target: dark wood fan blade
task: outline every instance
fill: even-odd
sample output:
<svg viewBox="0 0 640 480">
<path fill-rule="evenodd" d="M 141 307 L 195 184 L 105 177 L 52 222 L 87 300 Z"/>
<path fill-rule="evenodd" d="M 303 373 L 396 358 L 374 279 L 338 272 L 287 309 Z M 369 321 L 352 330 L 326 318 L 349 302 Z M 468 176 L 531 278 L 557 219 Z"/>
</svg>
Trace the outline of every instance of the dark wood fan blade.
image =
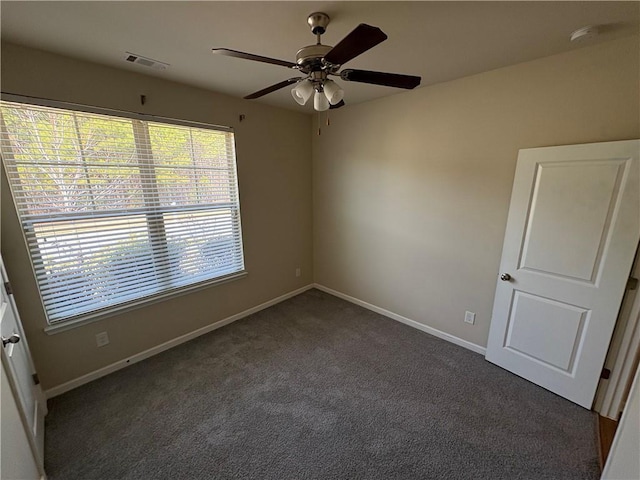
<svg viewBox="0 0 640 480">
<path fill-rule="evenodd" d="M 360 24 L 334 47 L 324 58 L 326 61 L 335 65 L 341 65 L 363 53 L 382 42 L 388 38 L 379 28 L 365 24 Z"/>
<path fill-rule="evenodd" d="M 341 100 L 341 101 L 334 105 L 330 105 L 329 109 L 336 109 L 341 107 L 345 105 L 345 104 L 344 100 Z"/>
<path fill-rule="evenodd" d="M 238 58 L 250 60 L 282 66 L 292 68 L 296 67 L 297 65 L 291 62 L 286 61 L 252 54 L 244 52 L 223 48 L 213 48 L 212 51 L 213 53 Z"/>
<path fill-rule="evenodd" d="M 278 90 L 287 86 L 293 83 L 295 83 L 303 79 L 303 77 L 294 77 L 296 78 L 291 78 L 270 86 L 259 91 L 253 93 L 244 97 L 244 99 L 255 99 Z"/>
<path fill-rule="evenodd" d="M 421 81 L 421 77 L 408 75 L 363 70 L 347 69 L 340 72 L 340 75 L 343 80 L 364 83 L 408 89 L 412 89 L 418 86 Z"/>
</svg>

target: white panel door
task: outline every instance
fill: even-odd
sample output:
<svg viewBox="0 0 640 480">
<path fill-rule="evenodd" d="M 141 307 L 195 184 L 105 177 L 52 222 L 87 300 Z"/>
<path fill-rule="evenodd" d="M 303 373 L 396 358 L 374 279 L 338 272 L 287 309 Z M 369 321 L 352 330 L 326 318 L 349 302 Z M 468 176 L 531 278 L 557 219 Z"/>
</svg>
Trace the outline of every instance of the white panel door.
<svg viewBox="0 0 640 480">
<path fill-rule="evenodd" d="M 0 480 L 37 480 L 42 476 L 32 449 L 30 445 L 28 434 L 21 417 L 19 408 L 8 380 L 8 376 L 3 364 L 0 368 L 0 393 L 1 397 L 0 404 Z"/>
<path fill-rule="evenodd" d="M 8 282 L 4 266 L 0 260 L 0 269 L 2 284 L 0 288 L 0 330 L 3 344 L 1 354 L 2 363 L 7 375 L 7 379 L 20 410 L 33 453 L 40 467 L 43 467 L 44 451 L 44 417 L 46 413 L 46 403 L 40 386 L 35 380 L 35 371 L 26 340 L 13 298 L 7 291 Z"/>
<path fill-rule="evenodd" d="M 518 158 L 506 231 L 486 355 L 486 359 L 508 370 L 587 408 L 591 408 L 600 375 L 640 236 L 640 140 L 613 142 L 520 150 Z"/>
</svg>

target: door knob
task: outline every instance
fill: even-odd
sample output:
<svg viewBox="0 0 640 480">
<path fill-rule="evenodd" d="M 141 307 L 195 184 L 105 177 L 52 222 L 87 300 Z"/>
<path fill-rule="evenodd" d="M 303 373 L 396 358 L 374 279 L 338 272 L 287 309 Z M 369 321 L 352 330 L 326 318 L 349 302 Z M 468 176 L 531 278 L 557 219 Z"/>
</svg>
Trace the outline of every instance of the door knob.
<svg viewBox="0 0 640 480">
<path fill-rule="evenodd" d="M 15 333 L 8 337 L 9 338 L 2 337 L 2 342 L 4 348 L 7 344 L 15 344 L 19 342 L 20 340 L 20 336 Z"/>
<path fill-rule="evenodd" d="M 500 277 L 501 280 L 504 281 L 510 281 L 512 277 L 511 276 L 511 275 L 507 273 L 503 273 Z"/>
</svg>

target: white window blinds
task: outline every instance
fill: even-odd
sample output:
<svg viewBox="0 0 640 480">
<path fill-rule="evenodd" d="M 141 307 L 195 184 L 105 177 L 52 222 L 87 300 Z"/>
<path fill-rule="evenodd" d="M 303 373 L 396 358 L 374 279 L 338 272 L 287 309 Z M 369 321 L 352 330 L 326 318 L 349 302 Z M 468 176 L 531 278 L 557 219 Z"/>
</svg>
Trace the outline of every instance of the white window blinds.
<svg viewBox="0 0 640 480">
<path fill-rule="evenodd" d="M 28 247 L 44 307 L 50 323 L 72 320 L 107 311 L 214 280 L 219 280 L 244 270 L 233 132 L 227 130 L 179 125 L 2 101 L 0 105 L 1 149 L 3 160 Z"/>
</svg>

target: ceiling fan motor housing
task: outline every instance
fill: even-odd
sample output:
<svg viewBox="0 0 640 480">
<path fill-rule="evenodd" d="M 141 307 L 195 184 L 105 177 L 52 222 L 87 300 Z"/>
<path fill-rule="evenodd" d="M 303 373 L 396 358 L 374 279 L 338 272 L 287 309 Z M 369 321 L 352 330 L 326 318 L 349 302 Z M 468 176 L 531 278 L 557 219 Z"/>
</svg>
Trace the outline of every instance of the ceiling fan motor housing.
<svg viewBox="0 0 640 480">
<path fill-rule="evenodd" d="M 318 44 L 316 45 L 311 45 L 301 48 L 296 55 L 296 62 L 299 66 L 302 72 L 307 73 L 321 68 L 322 64 L 321 59 L 334 47 Z"/>
</svg>

